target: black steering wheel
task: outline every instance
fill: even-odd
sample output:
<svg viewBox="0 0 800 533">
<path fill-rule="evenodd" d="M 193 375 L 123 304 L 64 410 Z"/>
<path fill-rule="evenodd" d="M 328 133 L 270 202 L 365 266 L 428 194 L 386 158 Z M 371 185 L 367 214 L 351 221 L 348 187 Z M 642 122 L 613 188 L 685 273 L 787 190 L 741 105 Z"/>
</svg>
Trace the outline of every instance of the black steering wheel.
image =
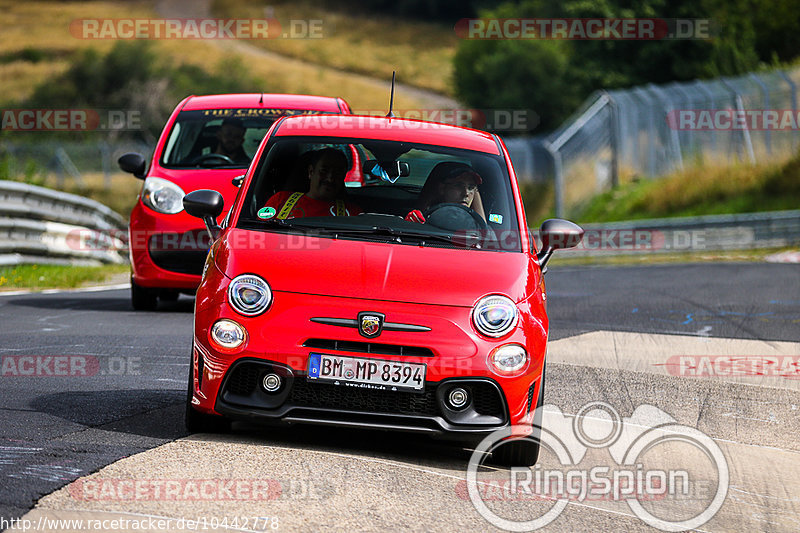
<svg viewBox="0 0 800 533">
<path fill-rule="evenodd" d="M 234 165 L 237 163 L 234 160 L 227 156 L 222 154 L 214 153 L 207 153 L 199 156 L 191 161 L 192 165 L 201 163 L 207 160 L 218 159 L 226 163 Z"/>
<path fill-rule="evenodd" d="M 459 231 L 476 231 L 485 236 L 489 229 L 487 224 L 481 216 L 470 208 L 462 204 L 456 203 L 440 203 L 432 206 L 423 213 L 426 223 L 445 230 L 454 232 Z"/>
</svg>

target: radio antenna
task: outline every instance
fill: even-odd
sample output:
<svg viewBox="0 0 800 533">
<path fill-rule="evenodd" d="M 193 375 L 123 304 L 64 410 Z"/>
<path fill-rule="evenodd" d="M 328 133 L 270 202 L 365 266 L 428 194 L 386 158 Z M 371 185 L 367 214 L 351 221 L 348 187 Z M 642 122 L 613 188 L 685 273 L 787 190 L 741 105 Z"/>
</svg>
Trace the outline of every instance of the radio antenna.
<svg viewBox="0 0 800 533">
<path fill-rule="evenodd" d="M 393 101 L 395 85 L 395 77 L 396 71 L 393 71 L 392 80 L 391 90 L 390 95 L 390 102 L 389 111 L 387 115 L 385 116 L 388 118 L 394 118 L 395 116 L 392 111 L 393 107 Z"/>
<path fill-rule="evenodd" d="M 263 105 L 263 91 L 260 96 L 259 104 Z"/>
</svg>

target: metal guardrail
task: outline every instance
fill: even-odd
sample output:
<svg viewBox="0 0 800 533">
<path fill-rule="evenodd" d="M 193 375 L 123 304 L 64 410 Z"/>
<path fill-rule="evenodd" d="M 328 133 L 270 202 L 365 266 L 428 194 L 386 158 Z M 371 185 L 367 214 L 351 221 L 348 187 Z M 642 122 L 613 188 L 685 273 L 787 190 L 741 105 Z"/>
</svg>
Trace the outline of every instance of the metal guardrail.
<svg viewBox="0 0 800 533">
<path fill-rule="evenodd" d="M 92 264 L 109 263 L 123 263 L 127 261 L 127 225 L 122 217 L 101 203 L 75 195 L 17 182 L 0 181 L 0 265 L 12 265 L 26 263 Z"/>
<path fill-rule="evenodd" d="M 600 255 L 741 250 L 749 249 L 800 246 L 800 210 L 774 212 L 654 219 L 583 225 L 585 236 L 578 248 L 569 252 L 584 255 Z"/>
</svg>

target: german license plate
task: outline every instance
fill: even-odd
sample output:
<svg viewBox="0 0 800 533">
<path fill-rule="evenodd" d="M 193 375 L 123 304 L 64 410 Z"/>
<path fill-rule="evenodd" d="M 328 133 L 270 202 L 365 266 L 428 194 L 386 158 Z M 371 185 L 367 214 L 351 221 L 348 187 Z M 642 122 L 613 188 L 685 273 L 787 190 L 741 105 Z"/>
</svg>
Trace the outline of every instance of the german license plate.
<svg viewBox="0 0 800 533">
<path fill-rule="evenodd" d="M 361 388 L 395 391 L 422 391 L 424 387 L 426 368 L 425 364 L 392 361 L 311 353 L 309 357 L 308 379 Z"/>
</svg>

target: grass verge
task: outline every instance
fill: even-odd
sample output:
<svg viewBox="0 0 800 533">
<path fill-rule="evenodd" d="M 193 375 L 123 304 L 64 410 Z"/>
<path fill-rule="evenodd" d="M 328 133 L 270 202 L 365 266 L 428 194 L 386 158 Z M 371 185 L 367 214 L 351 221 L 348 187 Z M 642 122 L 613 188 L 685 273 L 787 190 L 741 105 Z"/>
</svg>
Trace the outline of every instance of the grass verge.
<svg viewBox="0 0 800 533">
<path fill-rule="evenodd" d="M 452 60 L 459 41 L 453 27 L 448 25 L 361 14 L 354 9 L 347 13 L 322 8 L 302 0 L 272 0 L 266 9 L 263 4 L 255 5 L 250 0 L 215 0 L 212 4 L 212 15 L 226 18 L 276 18 L 281 24 L 281 28 L 290 38 L 254 39 L 250 43 L 261 48 L 305 61 L 390 81 L 393 69 L 398 72 L 398 81 L 452 96 Z M 303 38 L 307 26 L 309 38 Z M 311 28 L 319 28 L 312 35 Z M 292 38 L 292 34 L 302 38 Z"/>
<path fill-rule="evenodd" d="M 122 281 L 127 279 L 130 268 L 128 264 L 118 265 L 88 266 L 34 265 L 25 265 L 0 267 L 0 291 L 27 289 L 36 290 L 55 288 L 65 289 L 76 288 L 87 285 L 108 282 L 118 278 Z"/>
<path fill-rule="evenodd" d="M 70 23 L 80 19 L 152 19 L 160 17 L 154 12 L 152 2 L 132 0 L 121 3 L 106 1 L 66 2 L 37 0 L 25 2 L 0 0 L 0 10 L 4 13 L 3 30 L 0 34 L 0 79 L 4 80 L 0 103 L 11 107 L 29 98 L 36 87 L 65 72 L 71 64 L 68 58 L 78 51 L 93 47 L 104 55 L 117 41 L 113 39 L 81 39 L 70 34 Z M 380 80 L 356 79 L 336 63 L 328 64 L 326 52 L 332 43 L 327 39 L 317 39 L 317 60 L 312 64 L 302 63 L 291 57 L 275 56 L 263 57 L 253 52 L 253 48 L 244 51 L 235 40 L 162 39 L 152 41 L 158 54 L 173 59 L 176 64 L 192 65 L 209 72 L 237 58 L 247 65 L 248 74 L 264 83 L 262 91 L 339 96 L 348 100 L 352 107 L 360 109 L 383 109 L 387 106 L 390 77 L 382 76 Z M 419 108 L 425 106 L 413 96 L 397 94 L 396 108 Z M 415 50 L 404 52 L 413 56 L 426 48 L 428 42 L 420 38 Z M 308 46 L 308 39 L 277 39 L 277 41 L 294 41 L 294 46 Z M 449 71 L 431 71 L 433 76 L 444 79 Z M 371 45 L 365 45 L 363 57 L 372 57 Z M 419 68 L 428 72 L 428 66 Z M 263 13 L 254 15 L 263 18 Z"/>
<path fill-rule="evenodd" d="M 581 266 L 585 265 L 614 266 L 649 265 L 679 263 L 718 262 L 763 262 L 767 256 L 797 248 L 766 248 L 764 249 L 717 251 L 668 253 L 649 253 L 606 255 L 590 255 L 570 256 L 569 250 L 560 251 L 555 253 L 549 263 L 547 268 L 555 268 L 565 266 Z"/>
<path fill-rule="evenodd" d="M 670 177 L 651 180 L 641 180 L 629 183 L 595 197 L 577 219 L 581 222 L 606 222 L 650 218 L 744 213 L 796 209 L 800 206 L 800 153 L 783 163 L 762 165 L 736 165 L 725 167 L 707 167 L 691 168 Z"/>
</svg>

